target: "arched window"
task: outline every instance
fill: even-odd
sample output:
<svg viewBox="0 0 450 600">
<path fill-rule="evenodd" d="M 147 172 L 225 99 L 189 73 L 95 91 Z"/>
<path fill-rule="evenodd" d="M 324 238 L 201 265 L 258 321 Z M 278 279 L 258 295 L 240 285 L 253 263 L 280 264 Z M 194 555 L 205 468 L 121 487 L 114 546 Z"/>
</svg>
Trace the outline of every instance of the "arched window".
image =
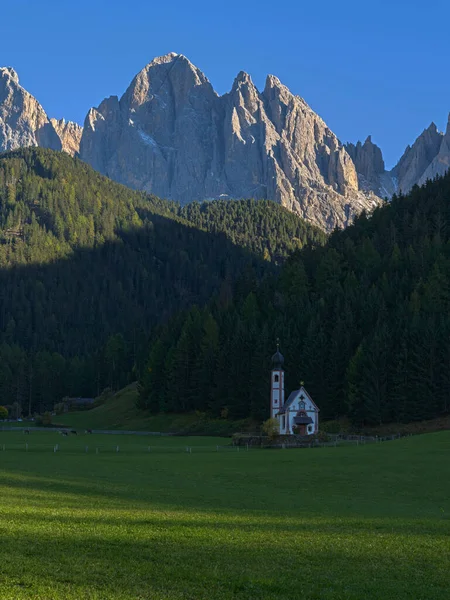
<svg viewBox="0 0 450 600">
<path fill-rule="evenodd" d="M 280 375 L 276 374 L 274 376 L 274 382 L 279 382 L 279 376 Z"/>
</svg>

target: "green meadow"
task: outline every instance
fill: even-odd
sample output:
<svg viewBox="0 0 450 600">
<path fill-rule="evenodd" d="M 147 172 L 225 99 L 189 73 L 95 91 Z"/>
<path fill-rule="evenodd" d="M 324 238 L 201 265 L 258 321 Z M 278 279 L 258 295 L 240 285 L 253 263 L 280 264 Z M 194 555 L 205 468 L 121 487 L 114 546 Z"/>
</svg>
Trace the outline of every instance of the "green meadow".
<svg viewBox="0 0 450 600">
<path fill-rule="evenodd" d="M 0 600 L 110 600 L 317 599 L 332 600 L 391 599 L 441 599 L 450 597 L 450 431 L 412 437 L 381 444 L 297 450 L 238 450 L 224 447 L 229 440 L 214 438 L 193 438 L 108 435 L 84 435 L 63 438 L 55 432 L 38 433 L 0 432 Z"/>
</svg>

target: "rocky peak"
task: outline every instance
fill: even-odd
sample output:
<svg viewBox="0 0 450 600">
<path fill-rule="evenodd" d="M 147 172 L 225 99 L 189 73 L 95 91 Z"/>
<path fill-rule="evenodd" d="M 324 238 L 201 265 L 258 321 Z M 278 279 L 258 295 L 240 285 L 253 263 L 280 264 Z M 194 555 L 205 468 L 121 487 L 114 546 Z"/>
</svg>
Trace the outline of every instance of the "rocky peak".
<svg viewBox="0 0 450 600">
<path fill-rule="evenodd" d="M 240 71 L 234 80 L 231 92 L 232 92 L 236 90 L 243 85 L 246 86 L 253 86 L 253 82 L 250 75 L 244 71 Z"/>
<path fill-rule="evenodd" d="M 62 143 L 62 150 L 71 155 L 72 156 L 78 155 L 79 151 L 83 128 L 76 123 L 70 121 L 66 122 L 65 119 L 57 120 L 53 118 L 50 120 Z"/>
<path fill-rule="evenodd" d="M 245 120 L 253 122 L 253 115 L 261 109 L 261 100 L 260 95 L 249 74 L 241 71 L 234 80 L 230 93 L 226 94 L 224 98 L 225 102 L 230 102 L 231 106 L 242 113 Z M 249 113 L 245 116 L 243 113 Z"/>
<path fill-rule="evenodd" d="M 80 150 L 81 158 L 103 173 L 124 184 L 182 202 L 227 196 L 236 197 L 270 198 L 299 213 L 305 218 L 327 229 L 346 225 L 364 208 L 369 210 L 378 201 L 374 196 L 360 191 L 355 167 L 346 150 L 320 117 L 300 98 L 293 95 L 275 76 L 268 76 L 264 91 L 260 94 L 249 75 L 243 71 L 238 74 L 229 93 L 219 97 L 204 74 L 182 55 L 171 53 L 152 61 L 138 73 L 119 102 L 109 99 L 90 111 L 86 119 Z"/>
<path fill-rule="evenodd" d="M 212 88 L 208 80 L 200 70 L 196 67 L 182 54 L 170 53 L 161 57 L 155 58 L 138 73 L 121 99 L 121 103 L 135 109 L 147 103 L 155 100 L 165 102 L 169 97 L 175 108 L 179 108 L 197 86 L 203 86 L 212 92 Z"/>
<path fill-rule="evenodd" d="M 430 166 L 436 158 L 440 150 L 443 138 L 443 134 L 438 131 L 435 124 L 431 123 L 429 127 L 423 131 L 411 147 L 407 147 L 402 157 L 392 171 L 393 176 L 396 178 L 398 188 L 402 193 L 407 193 L 411 188 L 415 184 L 425 180 L 434 169 Z"/>
<path fill-rule="evenodd" d="M 40 146 L 60 150 L 62 143 L 39 102 L 20 85 L 17 73 L 10 67 L 2 67 L 0 71 L 0 151 L 7 151 L 26 146 Z"/>
<path fill-rule="evenodd" d="M 446 136 L 450 136 L 450 112 L 447 119 L 446 133 L 445 131 L 445 134 Z M 433 121 L 432 125 L 436 130 L 437 132 L 437 128 Z"/>
<path fill-rule="evenodd" d="M 434 123 L 419 137 L 414 146 L 419 142 L 418 151 L 423 152 L 420 156 L 422 159 L 420 166 L 426 165 L 427 168 L 418 170 L 416 181 L 413 182 L 421 185 L 425 184 L 428 179 L 433 179 L 437 176 L 443 175 L 450 169 L 450 114 L 449 116 L 445 133 L 440 133 Z M 412 153 L 410 149 L 408 156 Z M 407 191 L 405 186 L 405 190 L 401 191 Z"/>
<path fill-rule="evenodd" d="M 268 101 L 271 102 L 275 100 L 283 102 L 285 104 L 292 100 L 294 96 L 286 86 L 282 84 L 280 80 L 276 76 L 272 75 L 268 75 L 266 79 L 265 86 L 263 93 L 264 98 Z M 296 98 L 301 101 L 303 100 L 298 97 Z"/>
<path fill-rule="evenodd" d="M 0 69 L 0 77 L 3 78 L 7 79 L 11 79 L 14 83 L 19 84 L 19 78 L 17 72 L 11 67 L 3 67 L 1 68 Z"/>
<path fill-rule="evenodd" d="M 358 175 L 363 177 L 369 185 L 375 182 L 377 177 L 385 171 L 385 165 L 380 148 L 372 142 L 371 136 L 369 134 L 363 145 L 359 140 L 356 145 L 350 143 L 346 144 L 346 148 L 355 165 Z"/>
</svg>

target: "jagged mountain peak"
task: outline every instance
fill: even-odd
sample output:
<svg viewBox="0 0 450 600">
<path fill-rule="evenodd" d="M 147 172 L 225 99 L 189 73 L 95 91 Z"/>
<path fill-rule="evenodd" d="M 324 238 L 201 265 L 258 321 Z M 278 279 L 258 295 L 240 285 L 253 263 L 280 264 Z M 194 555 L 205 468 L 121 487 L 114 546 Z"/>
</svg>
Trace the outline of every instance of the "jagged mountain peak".
<svg viewBox="0 0 450 600">
<path fill-rule="evenodd" d="M 285 103 L 287 100 L 291 100 L 295 98 L 300 101 L 304 103 L 303 99 L 298 96 L 294 96 L 290 90 L 280 81 L 280 79 L 273 75 L 267 75 L 263 94 L 267 99 L 274 98 L 282 99 Z"/>
<path fill-rule="evenodd" d="M 207 82 L 208 80 L 202 71 L 191 62 L 187 57 L 182 54 L 178 54 L 174 52 L 167 53 L 168 54 L 155 58 L 144 67 L 135 77 L 138 77 L 144 74 L 148 76 L 155 75 L 161 71 L 157 67 L 164 67 L 162 74 L 169 75 L 173 68 L 177 72 L 184 71 L 189 71 L 197 76 L 199 83 Z"/>
<path fill-rule="evenodd" d="M 242 84 L 247 85 L 254 85 L 250 75 L 246 72 L 244 71 L 240 71 L 236 77 L 235 77 L 232 89 Z"/>
<path fill-rule="evenodd" d="M 214 90 L 206 75 L 182 54 L 170 52 L 153 59 L 136 75 L 123 95 L 106 97 L 98 107 L 89 109 L 84 129 L 71 121 L 49 119 L 39 102 L 20 85 L 18 73 L 10 66 L 0 67 L 0 151 L 35 145 L 65 150 L 73 155 L 78 153 L 96 169 L 125 184 L 185 202 L 220 196 L 271 198 L 325 228 L 346 225 L 361 208 L 369 209 L 377 200 L 374 195 L 389 196 L 398 190 L 406 192 L 415 184 L 444 173 L 450 167 L 450 113 L 445 132 L 441 132 L 433 122 L 420 134 L 391 171 L 386 171 L 381 151 L 369 134 L 364 142 L 343 144 L 301 96 L 293 94 L 274 74 L 267 75 L 263 92 L 258 90 L 247 72 L 239 71 L 229 92 L 220 97 Z"/>
<path fill-rule="evenodd" d="M 450 135 L 450 113 L 449 113 L 447 118 L 447 122 L 445 135 Z M 434 126 L 434 123 L 433 124 Z M 436 129 L 437 131 L 437 128 Z"/>
<path fill-rule="evenodd" d="M 6 78 L 10 79 L 16 83 L 17 84 L 19 84 L 19 77 L 17 73 L 13 67 L 0 67 L 0 75 L 2 78 Z"/>
<path fill-rule="evenodd" d="M 53 118 L 50 120 L 62 143 L 62 150 L 72 156 L 78 155 L 83 129 L 80 125 L 72 121 L 66 121 L 64 118 L 59 120 Z"/>
<path fill-rule="evenodd" d="M 381 150 L 372 140 L 372 136 L 368 135 L 364 142 L 358 141 L 356 145 L 348 142 L 345 146 L 355 165 L 361 187 L 368 191 L 372 191 L 380 196 L 388 196 L 392 194 L 394 190 L 384 176 L 385 170 L 385 165 Z"/>
<path fill-rule="evenodd" d="M 173 60 L 180 58 L 186 58 L 182 55 L 177 54 L 179 53 L 173 52 L 168 52 L 170 53 L 153 58 L 147 66 L 162 64 L 173 62 Z"/>
<path fill-rule="evenodd" d="M 397 187 L 399 191 L 406 193 L 417 183 L 426 181 L 430 174 L 430 167 L 439 153 L 442 144 L 443 134 L 439 132 L 433 121 L 428 128 L 424 129 L 414 142 L 412 146 L 407 146 L 404 153 L 391 172 L 397 183 Z"/>
<path fill-rule="evenodd" d="M 155 104 L 163 108 L 171 104 L 175 104 L 177 110 L 195 88 L 206 87 L 209 94 L 213 93 L 212 86 L 205 75 L 182 54 L 170 53 L 156 58 L 149 63 L 135 76 L 130 85 L 120 100 L 122 110 L 126 112 L 130 106 L 136 110 L 146 104 L 153 109 Z"/>
<path fill-rule="evenodd" d="M 378 199 L 359 190 L 356 170 L 350 157 L 340 142 L 317 114 L 300 98 L 294 95 L 274 75 L 268 75 L 263 93 L 258 91 L 248 73 L 241 71 L 235 79 L 230 92 L 221 96 L 215 92 L 206 76 L 184 56 L 170 53 L 152 61 L 138 73 L 118 103 L 109 101 L 90 111 L 84 128 L 80 150 L 81 157 L 101 172 L 124 184 L 185 203 L 190 201 L 222 197 L 249 197 L 274 200 L 327 229 L 348 224 L 357 213 L 364 209 L 370 210 Z"/>
<path fill-rule="evenodd" d="M 268 74 L 266 77 L 266 85 L 275 86 L 279 86 L 283 85 L 278 77 L 272 74 Z"/>
<path fill-rule="evenodd" d="M 2 67 L 0 71 L 0 112 L 0 151 L 6 151 L 28 146 L 40 146 L 60 150 L 61 142 L 57 134 L 43 108 L 35 98 L 20 85 L 18 75 L 12 67 Z"/>
<path fill-rule="evenodd" d="M 270 90 L 268 89 L 276 88 L 285 90 L 289 89 L 280 81 L 280 79 L 274 75 L 270 74 L 268 74 L 266 78 L 265 85 L 265 90 Z"/>
</svg>

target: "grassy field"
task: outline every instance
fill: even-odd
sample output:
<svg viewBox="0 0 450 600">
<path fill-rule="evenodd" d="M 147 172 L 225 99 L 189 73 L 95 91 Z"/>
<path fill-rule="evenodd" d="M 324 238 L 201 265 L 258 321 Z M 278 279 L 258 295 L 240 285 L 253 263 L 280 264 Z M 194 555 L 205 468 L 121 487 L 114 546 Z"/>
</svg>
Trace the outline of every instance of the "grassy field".
<svg viewBox="0 0 450 600">
<path fill-rule="evenodd" d="M 0 431 L 0 530 L 0 599 L 5 600 L 110 600 L 317 599 L 332 600 L 391 599 L 440 599 L 449 598 L 450 540 L 450 484 L 449 479 L 450 431 L 365 446 L 293 450 L 253 450 L 217 449 L 215 445 L 227 443 L 224 439 L 86 435 L 64 439 L 55 432 L 24 434 Z"/>
</svg>

